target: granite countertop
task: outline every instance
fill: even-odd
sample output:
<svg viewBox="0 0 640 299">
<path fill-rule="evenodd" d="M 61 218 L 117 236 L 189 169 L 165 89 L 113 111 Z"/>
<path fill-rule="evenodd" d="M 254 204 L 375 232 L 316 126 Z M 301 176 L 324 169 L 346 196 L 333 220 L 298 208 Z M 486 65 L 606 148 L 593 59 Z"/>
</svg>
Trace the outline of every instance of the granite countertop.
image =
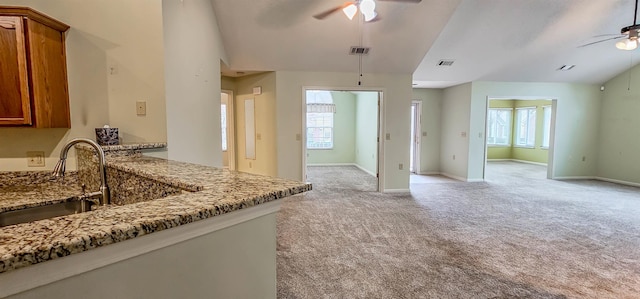
<svg viewBox="0 0 640 299">
<path fill-rule="evenodd" d="M 60 178 L 52 179 L 51 172 L 41 171 L 28 172 L 0 172 L 0 213 L 10 211 L 76 200 L 75 197 L 82 194 L 82 190 L 77 179 L 77 173 L 73 172 L 68 173 L 64 178 Z"/>
<path fill-rule="evenodd" d="M 59 217 L 4 227 L 0 227 L 0 274 L 15 269 L 114 243 L 241 209 L 311 190 L 311 185 L 295 181 L 237 172 L 228 170 L 137 155 L 108 157 L 107 166 L 158 180 L 185 190 L 179 194 L 153 200 L 123 205 L 112 205 L 89 212 Z"/>
</svg>

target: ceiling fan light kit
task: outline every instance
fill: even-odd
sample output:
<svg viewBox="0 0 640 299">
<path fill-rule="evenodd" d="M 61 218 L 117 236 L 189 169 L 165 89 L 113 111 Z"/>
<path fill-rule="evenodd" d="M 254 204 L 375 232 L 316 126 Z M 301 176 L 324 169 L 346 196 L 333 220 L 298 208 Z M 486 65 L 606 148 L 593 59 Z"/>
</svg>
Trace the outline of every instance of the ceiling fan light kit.
<svg viewBox="0 0 640 299">
<path fill-rule="evenodd" d="M 638 0 L 635 0 L 635 7 L 633 25 L 625 27 L 621 29 L 621 34 L 629 36 L 623 40 L 616 43 L 616 48 L 623 50 L 633 50 L 638 48 L 638 30 L 640 29 L 640 25 L 637 24 L 637 20 Z"/>
<path fill-rule="evenodd" d="M 376 10 L 376 1 L 390 2 L 403 3 L 412 3 L 416 4 L 421 2 L 423 0 L 356 0 L 354 1 L 348 1 L 343 4 L 320 13 L 313 16 L 315 18 L 321 20 L 338 11 L 342 10 L 349 20 L 353 20 L 353 19 L 359 10 L 362 15 L 365 22 L 370 22 L 379 20 L 377 11 Z"/>
<path fill-rule="evenodd" d="M 625 39 L 616 43 L 616 48 L 623 50 L 633 50 L 637 48 L 638 46 L 638 29 L 640 29 L 640 25 L 634 25 L 626 27 L 625 27 L 621 29 L 621 33 L 628 36 L 629 37 Z"/>
</svg>

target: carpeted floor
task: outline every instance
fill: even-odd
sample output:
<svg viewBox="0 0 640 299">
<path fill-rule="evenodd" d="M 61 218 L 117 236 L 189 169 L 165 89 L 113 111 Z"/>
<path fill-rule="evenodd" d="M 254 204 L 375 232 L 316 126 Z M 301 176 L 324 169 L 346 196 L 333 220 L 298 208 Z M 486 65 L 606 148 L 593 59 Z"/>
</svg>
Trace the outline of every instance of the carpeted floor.
<svg viewBox="0 0 640 299">
<path fill-rule="evenodd" d="M 476 183 L 453 182 L 412 184 L 410 194 L 383 194 L 351 187 L 349 180 L 340 179 L 336 169 L 310 169 L 308 178 L 314 185 L 314 190 L 303 195 L 286 198 L 277 219 L 277 267 L 278 298 L 640 298 L 640 189 L 593 181 L 546 181 L 544 167 L 510 162 L 493 162 L 488 165 L 486 182 Z"/>
</svg>

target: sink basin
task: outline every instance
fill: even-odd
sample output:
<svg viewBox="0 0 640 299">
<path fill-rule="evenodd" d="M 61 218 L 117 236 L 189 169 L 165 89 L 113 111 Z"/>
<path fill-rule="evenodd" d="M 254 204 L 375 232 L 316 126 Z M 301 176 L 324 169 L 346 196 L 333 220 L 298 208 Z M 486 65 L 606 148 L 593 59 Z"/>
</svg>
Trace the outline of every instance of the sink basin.
<svg viewBox="0 0 640 299">
<path fill-rule="evenodd" d="M 67 215 L 91 211 L 92 202 L 84 200 L 80 200 L 78 201 L 73 201 L 48 205 L 29 208 L 12 211 L 9 211 L 0 213 L 0 227 L 16 224 L 35 221 L 50 218 Z"/>
</svg>

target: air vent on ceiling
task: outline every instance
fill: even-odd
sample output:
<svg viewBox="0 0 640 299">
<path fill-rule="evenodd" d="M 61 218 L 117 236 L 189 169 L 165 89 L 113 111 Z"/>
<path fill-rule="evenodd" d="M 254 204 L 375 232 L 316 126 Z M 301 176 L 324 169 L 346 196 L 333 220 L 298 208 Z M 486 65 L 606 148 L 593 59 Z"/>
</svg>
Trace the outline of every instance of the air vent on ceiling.
<svg viewBox="0 0 640 299">
<path fill-rule="evenodd" d="M 441 60 L 438 62 L 438 66 L 451 66 L 454 62 L 454 60 Z"/>
<path fill-rule="evenodd" d="M 353 46 L 351 46 L 349 54 L 352 55 L 366 55 L 369 53 L 370 49 L 369 47 Z"/>
<path fill-rule="evenodd" d="M 575 67 L 575 65 L 565 65 L 561 66 L 558 70 L 563 71 L 568 71 Z"/>
</svg>

